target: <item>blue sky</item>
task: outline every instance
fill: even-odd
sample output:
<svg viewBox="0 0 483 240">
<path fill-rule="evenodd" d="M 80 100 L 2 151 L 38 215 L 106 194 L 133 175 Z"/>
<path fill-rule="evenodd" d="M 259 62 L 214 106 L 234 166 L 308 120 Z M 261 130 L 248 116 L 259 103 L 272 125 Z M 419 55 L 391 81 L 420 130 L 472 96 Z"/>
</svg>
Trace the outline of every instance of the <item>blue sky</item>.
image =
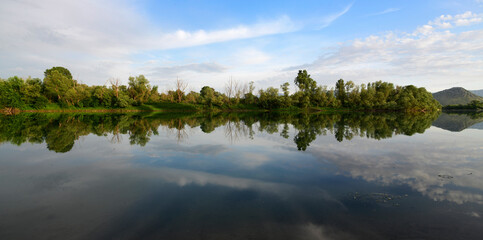
<svg viewBox="0 0 483 240">
<path fill-rule="evenodd" d="M 102 85 L 110 78 L 118 78 L 126 84 L 128 76 L 143 74 L 163 91 L 173 88 L 177 77 L 187 81 L 191 90 L 198 91 L 202 86 L 209 85 L 220 91 L 230 78 L 243 83 L 254 81 L 257 88 L 276 87 L 285 82 L 292 83 L 298 69 L 307 69 L 318 83 L 332 87 L 337 79 L 351 80 L 358 84 L 380 80 L 393 82 L 398 85 L 412 84 L 436 91 L 455 86 L 461 86 L 470 89 L 483 89 L 483 0 L 451 1 L 244 1 L 71 1 L 6 1 L 0 4 L 0 77 L 5 78 L 15 75 L 23 77 L 42 77 L 44 70 L 53 66 L 64 66 L 71 70 L 73 77 L 84 83 Z"/>
</svg>

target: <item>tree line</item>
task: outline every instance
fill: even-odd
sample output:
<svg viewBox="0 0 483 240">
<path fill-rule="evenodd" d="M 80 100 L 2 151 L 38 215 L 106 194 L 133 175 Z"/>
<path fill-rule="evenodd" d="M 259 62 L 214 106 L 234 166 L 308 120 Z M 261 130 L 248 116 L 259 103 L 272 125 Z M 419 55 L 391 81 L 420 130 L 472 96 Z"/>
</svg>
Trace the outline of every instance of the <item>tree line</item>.
<svg viewBox="0 0 483 240">
<path fill-rule="evenodd" d="M 114 108 L 124 108 L 146 104 L 167 103 L 183 103 L 199 105 L 206 108 L 230 108 L 236 106 L 249 106 L 264 109 L 311 108 L 334 108 L 399 110 L 410 111 L 435 111 L 441 109 L 440 105 L 425 88 L 420 88 L 410 85 L 401 87 L 387 82 L 377 81 L 372 83 L 357 85 L 350 81 L 338 80 L 334 87 L 321 86 L 304 70 L 299 70 L 294 82 L 298 89 L 295 93 L 289 94 L 290 83 L 286 82 L 278 88 L 272 87 L 255 91 L 254 82 L 244 84 L 231 79 L 226 83 L 223 94 L 209 86 L 203 86 L 199 92 L 187 91 L 188 84 L 180 79 L 176 79 L 175 88 L 164 93 L 158 93 L 158 86 L 151 86 L 147 78 L 143 75 L 128 78 L 128 85 L 122 85 L 119 79 L 109 79 L 109 86 L 89 86 L 73 79 L 69 70 L 63 67 L 54 67 L 44 72 L 44 79 L 34 78 L 23 79 L 15 76 L 7 79 L 0 79 L 0 108 L 33 109 L 44 109 L 49 104 L 55 104 L 62 108 L 76 107 L 81 108 L 91 107 Z"/>
</svg>

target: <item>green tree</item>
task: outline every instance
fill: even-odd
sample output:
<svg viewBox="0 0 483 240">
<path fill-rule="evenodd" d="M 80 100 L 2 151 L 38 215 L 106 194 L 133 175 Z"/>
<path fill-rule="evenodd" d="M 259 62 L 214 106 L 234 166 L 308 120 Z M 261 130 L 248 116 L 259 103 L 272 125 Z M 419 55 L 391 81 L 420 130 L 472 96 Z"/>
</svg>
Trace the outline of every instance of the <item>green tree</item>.
<svg viewBox="0 0 483 240">
<path fill-rule="evenodd" d="M 200 102 L 205 105 L 206 105 L 211 108 L 211 107 L 216 106 L 222 106 L 224 102 L 228 102 L 228 98 L 224 95 L 218 92 L 217 92 L 212 88 L 208 86 L 204 86 L 200 91 Z"/>
<path fill-rule="evenodd" d="M 132 99 L 126 94 L 128 93 L 123 92 L 119 92 L 119 93 L 118 97 L 115 97 L 113 105 L 115 106 L 113 107 L 125 108 L 131 106 L 132 102 Z"/>
<path fill-rule="evenodd" d="M 185 98 L 185 102 L 194 104 L 200 101 L 201 96 L 200 93 L 199 93 L 192 91 L 186 95 Z"/>
<path fill-rule="evenodd" d="M 53 70 L 48 73 L 44 79 L 44 83 L 45 91 L 46 95 L 52 99 L 53 99 L 62 104 L 67 104 L 67 103 L 64 99 L 68 90 L 73 88 L 74 86 L 74 81 L 63 74 L 56 70 Z"/>
<path fill-rule="evenodd" d="M 212 88 L 208 86 L 204 86 L 200 91 L 201 103 L 206 105 L 210 107 L 210 109 L 213 105 L 213 104 L 215 97 L 215 90 Z"/>
<path fill-rule="evenodd" d="M 91 89 L 91 93 L 92 105 L 93 107 L 104 106 L 110 106 L 111 101 L 111 97 L 109 95 L 109 89 L 104 86 L 95 86 Z"/>
<path fill-rule="evenodd" d="M 256 96 L 253 93 L 255 89 L 253 80 L 252 82 L 251 80 L 249 83 L 248 90 L 248 91 L 244 96 L 244 100 L 246 104 L 255 104 L 257 100 Z"/>
<path fill-rule="evenodd" d="M 332 89 L 330 89 L 327 93 L 327 106 L 337 108 L 335 107 L 340 107 L 341 105 L 340 101 L 336 98 L 335 91 Z"/>
<path fill-rule="evenodd" d="M 53 71 L 56 71 L 63 75 L 69 79 L 73 79 L 72 75 L 68 69 L 63 67 L 58 66 L 50 69 L 45 70 L 44 75 L 44 77 L 46 77 L 52 74 Z"/>
<path fill-rule="evenodd" d="M 304 108 L 305 108 L 309 107 L 311 98 L 314 95 L 317 85 L 316 81 L 313 80 L 307 72 L 306 70 L 299 70 L 297 77 L 294 80 L 295 85 L 300 89 L 298 90 L 304 93 L 302 98 L 298 100 L 300 106 Z"/>
<path fill-rule="evenodd" d="M 279 97 L 278 94 L 278 88 L 269 87 L 264 91 L 262 88 L 259 92 L 259 106 L 265 109 L 273 109 L 278 108 L 281 106 L 281 102 Z"/>
<path fill-rule="evenodd" d="M 342 106 L 346 106 L 346 98 L 347 98 L 346 94 L 346 90 L 345 86 L 344 81 L 343 79 L 339 79 L 336 83 L 335 89 L 335 93 L 336 97 L 340 102 L 340 103 Z"/>
<path fill-rule="evenodd" d="M 21 92 L 23 100 L 27 105 L 33 108 L 38 109 L 44 108 L 48 102 L 48 99 L 43 95 L 43 91 L 42 81 L 38 78 L 28 78 L 23 85 L 21 89 Z"/>
<path fill-rule="evenodd" d="M 320 86 L 315 89 L 315 93 L 312 99 L 311 100 L 312 104 L 316 106 L 323 107 L 328 105 L 327 88 L 326 86 Z"/>
<path fill-rule="evenodd" d="M 144 75 L 140 75 L 136 77 L 129 77 L 128 90 L 128 94 L 134 102 L 140 105 L 148 101 L 149 98 L 152 90 L 150 85 L 148 79 L 146 79 Z"/>
<path fill-rule="evenodd" d="M 26 106 L 25 102 L 23 101 L 22 92 L 22 88 L 24 88 L 25 82 L 20 78 L 16 76 L 15 77 L 11 77 L 5 81 L 0 79 L 0 108 L 18 108 L 20 109 Z"/>
<path fill-rule="evenodd" d="M 289 90 L 289 85 L 291 85 L 287 82 L 284 83 L 284 84 L 280 86 L 282 90 L 284 95 L 283 94 L 282 105 L 284 107 L 290 107 L 291 105 L 291 100 Z"/>
<path fill-rule="evenodd" d="M 437 111 L 441 109 L 441 105 L 433 98 L 431 93 L 424 88 L 418 88 L 412 85 L 409 85 L 402 88 L 402 89 L 398 95 L 396 100 L 398 108 L 402 110 L 409 111 L 417 111 L 426 112 Z"/>
</svg>

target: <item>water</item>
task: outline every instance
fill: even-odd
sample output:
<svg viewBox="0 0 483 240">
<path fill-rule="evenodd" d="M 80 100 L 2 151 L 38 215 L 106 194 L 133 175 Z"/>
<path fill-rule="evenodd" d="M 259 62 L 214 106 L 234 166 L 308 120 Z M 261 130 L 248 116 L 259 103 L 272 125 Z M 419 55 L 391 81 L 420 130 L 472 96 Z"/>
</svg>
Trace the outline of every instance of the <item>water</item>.
<svg viewBox="0 0 483 240">
<path fill-rule="evenodd" d="M 217 114 L 173 113 L 134 115 L 106 114 L 23 114 L 15 116 L 0 116 L 0 239 L 481 239 L 483 232 L 483 132 L 480 127 L 483 118 L 479 115 L 428 115 L 378 114 L 263 114 L 259 113 Z"/>
</svg>

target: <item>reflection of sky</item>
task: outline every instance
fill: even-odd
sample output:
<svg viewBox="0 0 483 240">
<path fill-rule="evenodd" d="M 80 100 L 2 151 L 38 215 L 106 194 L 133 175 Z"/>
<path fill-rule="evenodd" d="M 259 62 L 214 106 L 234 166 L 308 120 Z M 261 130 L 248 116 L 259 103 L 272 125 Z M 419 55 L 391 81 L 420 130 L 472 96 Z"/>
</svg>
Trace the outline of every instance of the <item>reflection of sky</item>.
<svg viewBox="0 0 483 240">
<path fill-rule="evenodd" d="M 382 141 L 362 139 L 355 139 L 351 141 L 346 141 L 341 144 L 333 144 L 333 139 L 318 138 L 309 151 L 316 156 L 327 159 L 338 166 L 340 173 L 355 178 L 361 178 L 367 181 L 373 181 L 387 185 L 396 183 L 409 185 L 414 189 L 435 200 L 447 200 L 459 203 L 468 202 L 483 203 L 483 197 L 482 193 L 483 187 L 483 163 L 481 157 L 483 153 L 483 136 L 476 130 L 468 130 L 458 133 L 452 133 L 432 127 L 423 134 L 411 136 L 398 136 Z"/>
<path fill-rule="evenodd" d="M 135 162 L 146 165 L 159 167 L 164 166 L 235 176 L 255 178 L 260 178 L 272 181 L 285 181 L 288 176 L 275 173 L 280 171 L 295 173 L 299 171 L 305 171 L 305 178 L 309 176 L 307 171 L 311 171 L 311 166 L 304 166 L 308 159 L 315 159 L 311 155 L 298 152 L 292 144 L 291 139 L 280 141 L 281 137 L 265 134 L 267 133 L 258 133 L 253 139 L 245 138 L 240 138 L 234 143 L 227 142 L 223 128 L 219 128 L 209 134 L 204 133 L 198 130 L 194 132 L 192 136 L 184 142 L 178 143 L 169 138 L 153 138 L 146 146 Z M 146 154 L 150 158 L 145 158 Z M 320 171 L 316 173 L 320 176 Z"/>
<path fill-rule="evenodd" d="M 463 223 L 470 233 L 478 234 L 473 228 L 482 215 L 483 191 L 483 163 L 478 156 L 483 156 L 482 137 L 477 130 L 468 129 L 456 134 L 433 127 L 413 136 L 399 135 L 389 139 L 378 140 L 355 137 L 352 141 L 337 142 L 334 135 L 320 136 L 303 152 L 297 151 L 293 139 L 297 131 L 291 128 L 289 139 L 284 139 L 277 133 L 272 134 L 256 132 L 254 138 L 241 137 L 232 142 L 222 127 L 209 134 L 203 133 L 198 128 L 190 129 L 182 142 L 177 142 L 174 134 L 161 131 L 143 147 L 129 144 L 129 137 L 125 135 L 120 143 L 109 143 L 110 136 L 104 137 L 89 135 L 81 138 L 70 152 L 59 154 L 47 150 L 45 144 L 15 146 L 8 144 L 0 145 L 0 227 L 0 239 L 13 233 L 26 239 L 33 233 L 52 232 L 44 238 L 58 238 L 67 234 L 73 238 L 118 238 L 122 236 L 139 237 L 140 232 L 153 232 L 146 238 L 157 237 L 155 228 L 162 232 L 184 232 L 176 227 L 184 226 L 199 233 L 204 229 L 215 231 L 216 226 L 223 225 L 223 229 L 218 229 L 220 236 L 229 236 L 230 231 L 240 233 L 240 238 L 250 236 L 246 229 L 261 228 L 265 234 L 278 235 L 282 238 L 321 239 L 332 238 L 351 239 L 354 235 L 380 237 L 390 232 L 404 231 L 395 227 L 382 230 L 376 225 L 385 225 L 383 215 L 398 216 L 400 223 L 416 221 L 405 210 L 429 212 L 424 221 L 431 219 L 443 226 L 448 223 L 441 216 Z M 409 198 L 398 200 L 401 207 L 385 206 L 368 199 L 362 207 L 354 203 L 352 197 L 353 192 L 366 193 L 383 192 L 399 195 L 409 194 Z M 34 226 L 30 231 L 21 231 L 26 226 Z M 364 229 L 355 226 L 362 221 Z M 206 221 L 203 226 L 198 226 L 200 221 Z M 217 218 L 233 220 L 218 221 Z"/>
</svg>

